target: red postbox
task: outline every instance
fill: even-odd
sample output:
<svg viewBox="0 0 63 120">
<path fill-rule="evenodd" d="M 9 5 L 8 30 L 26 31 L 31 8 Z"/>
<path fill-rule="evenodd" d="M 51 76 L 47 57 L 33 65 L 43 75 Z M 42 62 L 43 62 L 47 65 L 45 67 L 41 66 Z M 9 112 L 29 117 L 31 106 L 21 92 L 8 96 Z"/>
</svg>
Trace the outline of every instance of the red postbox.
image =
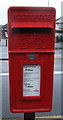
<svg viewBox="0 0 63 120">
<path fill-rule="evenodd" d="M 8 11 L 8 33 L 9 43 L 8 41 L 9 46 L 8 50 L 9 54 L 9 72 L 10 90 L 10 108 L 12 112 L 46 112 L 51 110 L 52 108 L 52 101 L 53 83 L 53 77 L 54 59 L 54 48 L 55 30 L 55 9 L 51 7 L 10 7 Z"/>
</svg>

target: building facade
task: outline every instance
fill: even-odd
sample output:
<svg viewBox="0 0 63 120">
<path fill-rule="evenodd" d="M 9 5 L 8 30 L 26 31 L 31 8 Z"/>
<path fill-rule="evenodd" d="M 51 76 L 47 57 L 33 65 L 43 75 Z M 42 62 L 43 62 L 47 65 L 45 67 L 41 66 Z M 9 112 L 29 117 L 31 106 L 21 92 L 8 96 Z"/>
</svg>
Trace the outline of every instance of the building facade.
<svg viewBox="0 0 63 120">
<path fill-rule="evenodd" d="M 55 34 L 56 38 L 57 43 L 58 41 L 61 42 L 63 42 L 63 0 L 61 3 L 61 17 L 56 20 L 56 36 Z"/>
</svg>

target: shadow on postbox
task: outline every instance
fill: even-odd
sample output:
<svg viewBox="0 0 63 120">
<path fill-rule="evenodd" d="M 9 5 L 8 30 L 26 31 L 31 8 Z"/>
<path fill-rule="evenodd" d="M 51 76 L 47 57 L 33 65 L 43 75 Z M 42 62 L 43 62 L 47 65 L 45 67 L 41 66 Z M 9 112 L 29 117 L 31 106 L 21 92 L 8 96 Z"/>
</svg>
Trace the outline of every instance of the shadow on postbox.
<svg viewBox="0 0 63 120">
<path fill-rule="evenodd" d="M 51 7 L 10 7 L 8 10 L 8 42 L 9 48 L 8 46 L 9 58 L 9 70 L 10 96 L 10 108 L 11 112 L 19 113 L 24 112 L 47 112 L 51 110 L 52 108 L 52 102 L 53 84 L 53 79 L 54 61 L 54 47 L 55 29 L 55 9 Z"/>
</svg>

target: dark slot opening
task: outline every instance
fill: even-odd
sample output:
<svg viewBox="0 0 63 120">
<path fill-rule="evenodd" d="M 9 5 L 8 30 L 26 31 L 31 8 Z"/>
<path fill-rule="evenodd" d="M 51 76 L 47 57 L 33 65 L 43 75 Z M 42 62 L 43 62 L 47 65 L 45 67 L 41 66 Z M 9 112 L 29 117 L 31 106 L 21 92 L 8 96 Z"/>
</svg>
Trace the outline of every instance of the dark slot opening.
<svg viewBox="0 0 63 120">
<path fill-rule="evenodd" d="M 51 32 L 52 29 L 50 28 L 20 28 L 16 27 L 18 28 L 13 28 L 12 31 L 14 33 L 47 33 Z"/>
</svg>

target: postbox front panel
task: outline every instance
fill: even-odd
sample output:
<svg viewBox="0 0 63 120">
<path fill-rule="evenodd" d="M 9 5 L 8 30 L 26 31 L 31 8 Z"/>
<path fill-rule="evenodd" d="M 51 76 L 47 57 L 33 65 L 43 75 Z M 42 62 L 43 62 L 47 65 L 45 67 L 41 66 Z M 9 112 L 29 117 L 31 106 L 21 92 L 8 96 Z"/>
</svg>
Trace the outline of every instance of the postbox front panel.
<svg viewBox="0 0 63 120">
<path fill-rule="evenodd" d="M 52 90 L 53 78 L 53 74 L 50 73 L 53 72 L 53 55 L 47 54 L 49 55 L 45 54 L 36 54 L 38 57 L 36 62 L 36 60 L 34 61 L 29 61 L 28 58 L 29 56 L 26 54 L 13 54 L 11 55 L 10 53 L 10 81 L 11 79 L 10 84 L 10 86 L 13 86 L 10 88 L 11 96 L 12 94 L 11 99 L 11 111 L 14 112 L 31 112 L 50 111 L 52 107 Z M 43 59 L 44 57 L 44 61 Z M 46 62 L 47 61 L 49 62 Z"/>
<path fill-rule="evenodd" d="M 54 59 L 54 42 L 55 24 L 55 9 L 53 8 L 43 8 L 37 7 L 39 8 L 34 7 L 28 8 L 30 7 L 10 7 L 8 13 L 8 17 L 9 41 L 9 71 L 10 89 L 10 110 L 13 112 L 46 112 L 51 110 L 52 108 L 52 103 L 53 85 L 53 77 Z"/>
</svg>

